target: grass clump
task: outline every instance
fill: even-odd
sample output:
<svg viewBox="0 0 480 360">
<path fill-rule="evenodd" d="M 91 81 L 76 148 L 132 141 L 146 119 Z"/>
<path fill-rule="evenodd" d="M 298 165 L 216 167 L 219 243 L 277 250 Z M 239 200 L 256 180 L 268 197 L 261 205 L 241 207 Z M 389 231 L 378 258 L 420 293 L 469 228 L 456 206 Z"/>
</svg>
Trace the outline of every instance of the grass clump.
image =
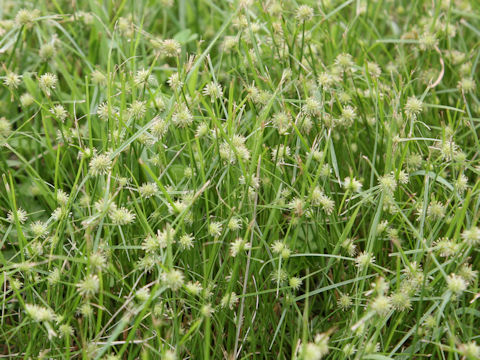
<svg viewBox="0 0 480 360">
<path fill-rule="evenodd" d="M 278 0 L 213 2 L 208 0 L 150 1 L 6 1 L 1 4 L 0 232 L 0 354 L 9 358 L 142 359 L 440 359 L 479 359 L 479 214 L 480 199 L 478 65 L 480 57 L 480 3 L 466 0 L 284 1 Z"/>
</svg>

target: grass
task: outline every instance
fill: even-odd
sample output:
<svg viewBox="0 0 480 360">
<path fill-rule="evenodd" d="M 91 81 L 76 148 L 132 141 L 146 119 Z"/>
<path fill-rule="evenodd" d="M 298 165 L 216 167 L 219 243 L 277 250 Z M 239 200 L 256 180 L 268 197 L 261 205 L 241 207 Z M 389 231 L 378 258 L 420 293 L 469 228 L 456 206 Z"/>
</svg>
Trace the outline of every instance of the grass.
<svg viewBox="0 0 480 360">
<path fill-rule="evenodd" d="M 446 359 L 480 359 L 479 334 L 480 199 L 478 65 L 480 57 L 480 4 L 474 1 L 338 0 L 309 1 L 251 0 L 217 2 L 208 0 L 38 1 L 3 1 L 0 10 L 1 113 L 0 126 L 0 358 L 97 359 Z"/>
</svg>

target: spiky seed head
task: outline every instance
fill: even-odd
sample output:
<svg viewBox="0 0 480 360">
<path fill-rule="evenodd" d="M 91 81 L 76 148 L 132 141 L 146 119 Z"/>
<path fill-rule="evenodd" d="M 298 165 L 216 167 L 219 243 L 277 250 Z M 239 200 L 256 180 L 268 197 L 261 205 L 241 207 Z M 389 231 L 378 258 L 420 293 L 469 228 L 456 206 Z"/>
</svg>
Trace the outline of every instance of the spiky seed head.
<svg viewBox="0 0 480 360">
<path fill-rule="evenodd" d="M 298 7 L 296 13 L 296 17 L 300 22 L 304 22 L 308 21 L 312 19 L 314 15 L 314 9 L 311 7 L 307 5 L 302 5 Z"/>
<path fill-rule="evenodd" d="M 109 154 L 96 154 L 90 161 L 89 166 L 90 172 L 93 176 L 106 175 L 110 173 L 112 165 L 112 161 L 110 158 Z"/>
<path fill-rule="evenodd" d="M 412 97 L 409 97 L 405 105 L 405 114 L 406 114 L 408 118 L 416 117 L 423 109 L 423 102 L 415 96 L 410 96 Z"/>
<path fill-rule="evenodd" d="M 166 57 L 175 57 L 180 54 L 181 50 L 181 46 L 179 42 L 173 39 L 167 39 L 163 41 L 162 40 L 160 49 L 162 54 Z"/>
<path fill-rule="evenodd" d="M 91 74 L 91 80 L 94 85 L 102 85 L 106 84 L 106 80 L 107 80 L 106 76 L 100 71 L 98 70 L 94 70 Z"/>
<path fill-rule="evenodd" d="M 217 99 L 221 98 L 223 96 L 223 92 L 222 87 L 221 85 L 215 82 L 210 82 L 205 85 L 202 92 L 205 97 L 209 97 L 211 101 L 212 102 L 213 102 Z"/>
<path fill-rule="evenodd" d="M 371 253 L 367 252 L 363 251 L 365 252 L 361 252 L 355 259 L 355 262 L 358 268 L 363 269 L 367 267 L 375 262 L 375 255 L 374 257 Z"/>
<path fill-rule="evenodd" d="M 220 303 L 221 307 L 226 308 L 228 307 L 231 311 L 238 302 L 238 297 L 235 292 L 233 292 L 223 296 Z"/>
<path fill-rule="evenodd" d="M 17 217 L 20 224 L 21 224 L 25 223 L 27 219 L 27 215 L 26 211 L 21 208 L 18 208 L 16 212 Z M 7 214 L 7 221 L 11 223 L 14 223 L 15 221 L 15 216 L 12 210 L 10 210 Z"/>
<path fill-rule="evenodd" d="M 109 214 L 110 219 L 112 220 L 113 224 L 118 225 L 126 225 L 130 224 L 135 221 L 136 215 L 128 209 L 124 207 L 118 208 L 114 208 L 110 209 Z"/>
<path fill-rule="evenodd" d="M 464 292 L 467 288 L 467 282 L 460 276 L 453 273 L 447 276 L 447 284 L 448 290 L 450 290 L 453 294 L 458 295 L 459 295 Z"/>
<path fill-rule="evenodd" d="M 302 280 L 300 278 L 296 277 L 291 277 L 289 280 L 289 285 L 292 289 L 297 290 L 299 289 L 302 284 Z"/>
<path fill-rule="evenodd" d="M 16 89 L 21 83 L 21 76 L 13 72 L 7 72 L 7 73 L 3 81 L 4 85 L 10 88 L 11 89 Z"/>
<path fill-rule="evenodd" d="M 348 177 L 346 177 L 343 182 L 343 187 L 347 190 L 351 191 L 352 192 L 360 192 L 362 188 L 362 183 L 354 178 Z"/>
<path fill-rule="evenodd" d="M 48 95 L 46 96 L 50 96 L 52 88 L 53 89 L 55 89 L 58 81 L 58 79 L 56 75 L 52 73 L 46 73 L 42 75 L 41 75 L 39 79 L 39 85 L 42 90 Z"/>
<path fill-rule="evenodd" d="M 34 321 L 41 322 L 50 322 L 55 321 L 56 317 L 55 313 L 51 309 L 41 306 L 34 304 L 26 304 L 25 307 L 26 312 Z"/>
<path fill-rule="evenodd" d="M 98 293 L 100 286 L 100 281 L 97 275 L 92 275 L 90 274 L 85 277 L 81 282 L 77 284 L 77 288 L 80 295 L 88 298 L 93 296 L 97 293 Z"/>
<path fill-rule="evenodd" d="M 146 198 L 144 199 L 150 198 L 154 196 L 158 193 L 158 188 L 157 184 L 153 182 L 148 182 L 150 183 L 145 183 L 140 186 L 138 190 L 141 197 Z"/>
<path fill-rule="evenodd" d="M 222 231 L 222 224 L 219 222 L 211 222 L 208 227 L 208 231 L 211 236 L 218 237 L 221 235 Z"/>
<path fill-rule="evenodd" d="M 179 270 L 173 269 L 171 270 L 162 274 L 162 279 L 165 285 L 166 286 L 171 289 L 171 290 L 176 291 L 182 287 L 184 283 L 184 276 L 182 272 Z"/>
</svg>

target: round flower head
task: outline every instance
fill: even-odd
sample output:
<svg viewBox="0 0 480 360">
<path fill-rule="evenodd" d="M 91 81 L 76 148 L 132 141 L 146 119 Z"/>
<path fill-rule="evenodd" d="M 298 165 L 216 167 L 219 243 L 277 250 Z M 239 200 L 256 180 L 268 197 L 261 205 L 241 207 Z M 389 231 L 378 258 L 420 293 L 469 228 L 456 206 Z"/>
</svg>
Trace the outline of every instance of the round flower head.
<svg viewBox="0 0 480 360">
<path fill-rule="evenodd" d="M 362 188 L 362 183 L 354 178 L 347 177 L 344 179 L 343 186 L 346 190 L 348 190 L 354 192 L 360 192 Z"/>
<path fill-rule="evenodd" d="M 328 347 L 329 336 L 326 334 L 317 334 L 315 337 L 314 342 L 310 342 L 303 345 L 301 349 L 301 354 L 300 359 L 305 360 L 320 360 L 329 353 L 329 345 Z"/>
<path fill-rule="evenodd" d="M 447 284 L 448 288 L 453 294 L 458 295 L 459 295 L 465 291 L 467 287 L 467 283 L 461 276 L 452 273 L 452 274 L 448 275 L 447 280 Z"/>
<path fill-rule="evenodd" d="M 41 46 L 39 52 L 39 54 L 40 58 L 44 61 L 48 61 L 52 59 L 55 55 L 56 51 L 55 44 L 52 42 L 48 43 L 46 43 Z"/>
<path fill-rule="evenodd" d="M 323 72 L 318 75 L 317 80 L 318 84 L 325 90 L 330 90 L 332 86 L 335 82 L 335 78 L 329 73 L 327 72 Z"/>
<path fill-rule="evenodd" d="M 471 92 L 475 90 L 476 88 L 476 84 L 474 80 L 470 77 L 465 77 L 467 78 L 463 78 L 459 81 L 458 86 L 459 89 L 465 92 Z"/>
<path fill-rule="evenodd" d="M 289 129 L 291 125 L 291 115 L 285 112 L 279 112 L 274 115 L 272 119 L 272 122 L 275 127 L 278 131 L 280 135 L 284 135 L 287 134 Z"/>
<path fill-rule="evenodd" d="M 158 85 L 156 78 L 152 75 L 148 69 L 140 69 L 142 70 L 138 70 L 135 76 L 134 81 L 136 85 L 148 86 L 149 85 L 155 86 Z"/>
<path fill-rule="evenodd" d="M 135 294 L 136 299 L 141 302 L 143 302 L 147 301 L 150 296 L 150 292 L 148 288 L 149 287 L 142 287 L 142 288 L 138 290 Z"/>
<path fill-rule="evenodd" d="M 146 105 L 144 101 L 135 100 L 132 104 L 131 103 L 128 110 L 131 117 L 138 120 L 144 116 L 146 112 Z"/>
<path fill-rule="evenodd" d="M 450 240 L 447 238 L 441 238 L 434 242 L 435 248 L 438 252 L 441 257 L 446 257 L 455 256 L 458 252 L 460 249 L 460 245 L 456 243 L 452 240 Z"/>
<path fill-rule="evenodd" d="M 388 193 L 392 193 L 396 190 L 397 184 L 397 183 L 393 174 L 388 174 L 379 178 L 380 188 L 381 186 L 382 190 Z"/>
<path fill-rule="evenodd" d="M 220 145 L 219 149 L 219 153 L 220 157 L 225 163 L 234 164 L 235 164 L 236 160 L 235 152 L 234 152 L 229 143 L 225 141 L 225 142 Z"/>
<path fill-rule="evenodd" d="M 428 31 L 425 31 L 419 38 L 420 49 L 423 50 L 427 50 L 435 48 L 438 44 L 438 40 L 434 34 Z"/>
<path fill-rule="evenodd" d="M 411 170 L 418 169 L 421 165 L 423 161 L 422 156 L 419 154 L 417 154 L 413 153 L 415 154 L 410 154 L 406 159 L 407 168 Z"/>
<path fill-rule="evenodd" d="M 238 297 L 235 292 L 231 292 L 233 293 L 227 294 L 221 299 L 221 304 L 220 302 L 221 307 L 225 308 L 228 307 L 231 311 L 238 302 Z"/>
<path fill-rule="evenodd" d="M 458 348 L 459 348 L 460 353 L 467 359 L 480 359 L 480 347 L 475 341 L 471 341 L 465 344 L 460 344 Z"/>
<path fill-rule="evenodd" d="M 312 97 L 310 97 L 305 100 L 304 106 L 303 104 L 302 108 L 302 112 L 310 116 L 317 116 L 320 114 L 322 106 L 321 102 L 316 99 Z"/>
<path fill-rule="evenodd" d="M 240 230 L 242 227 L 241 219 L 237 217 L 232 217 L 229 221 L 227 226 L 229 230 L 234 231 Z"/>
<path fill-rule="evenodd" d="M 342 352 L 346 355 L 344 356 L 351 357 L 357 350 L 354 344 L 350 343 L 346 343 L 342 350 Z"/>
<path fill-rule="evenodd" d="M 173 206 L 170 204 L 167 205 L 170 213 L 173 214 L 180 214 L 186 211 L 187 211 L 189 204 L 183 200 L 176 200 L 175 202 L 174 200 Z"/>
<path fill-rule="evenodd" d="M 119 225 L 126 225 L 130 224 L 135 221 L 136 215 L 125 207 L 117 208 L 115 207 L 110 210 L 109 215 L 110 218 L 114 224 Z"/>
<path fill-rule="evenodd" d="M 21 83 L 21 77 L 17 74 L 13 72 L 8 72 L 5 77 L 3 81 L 4 85 L 10 88 L 11 89 L 16 89 Z"/>
<path fill-rule="evenodd" d="M 158 116 L 153 119 L 153 121 L 150 130 L 153 136 L 160 140 L 165 135 L 168 130 L 168 124 L 165 120 Z"/>
<path fill-rule="evenodd" d="M 189 110 L 186 105 L 182 105 L 173 113 L 172 118 L 172 122 L 181 128 L 183 128 L 188 126 L 194 121 L 193 116 Z"/>
<path fill-rule="evenodd" d="M 371 340 L 364 345 L 364 350 L 366 354 L 373 354 L 379 352 L 380 348 L 380 344 Z"/>
<path fill-rule="evenodd" d="M 297 290 L 299 289 L 302 284 L 302 280 L 300 278 L 296 277 L 291 277 L 289 280 L 289 285 L 292 289 Z"/>
<path fill-rule="evenodd" d="M 352 69 L 354 64 L 353 61 L 351 54 L 343 53 L 337 56 L 335 60 L 335 64 L 340 67 L 343 71 L 348 71 Z"/>
<path fill-rule="evenodd" d="M 308 343 L 303 346 L 301 354 L 301 359 L 308 360 L 319 360 L 324 356 L 321 350 L 316 344 L 312 343 Z"/>
<path fill-rule="evenodd" d="M 190 281 L 185 285 L 186 291 L 195 296 L 196 296 L 200 295 L 203 290 L 203 288 L 199 281 L 195 281 L 197 282 L 192 282 Z"/>
<path fill-rule="evenodd" d="M 41 221 L 36 221 L 30 225 L 30 228 L 33 236 L 36 237 L 44 237 L 47 235 L 48 229 L 47 224 Z"/>
<path fill-rule="evenodd" d="M 127 18 L 121 17 L 118 20 L 118 28 L 121 33 L 126 37 L 129 38 L 133 37 L 134 33 L 134 26 L 131 17 Z"/>
<path fill-rule="evenodd" d="M 98 70 L 94 70 L 91 74 L 91 80 L 93 84 L 98 85 L 102 85 L 106 84 L 106 77 L 102 72 Z"/>
<path fill-rule="evenodd" d="M 323 194 L 319 197 L 318 202 L 318 204 L 327 215 L 331 215 L 332 214 L 335 207 L 335 202 L 325 194 Z"/>
<path fill-rule="evenodd" d="M 161 42 L 161 50 L 162 54 L 166 57 L 175 57 L 180 54 L 181 50 L 181 46 L 179 42 L 173 39 L 167 39 Z"/>
<path fill-rule="evenodd" d="M 251 248 L 251 246 L 248 242 L 247 244 L 247 240 L 241 238 L 237 238 L 230 246 L 230 253 L 232 257 L 236 257 L 238 254 Z"/>
<path fill-rule="evenodd" d="M 116 113 L 117 112 L 115 108 L 111 106 L 109 106 L 109 104 L 104 102 L 99 105 L 96 112 L 99 118 L 104 121 L 108 121 L 109 117 L 114 116 Z"/>
<path fill-rule="evenodd" d="M 301 22 L 309 21 L 309 20 L 313 18 L 314 14 L 314 9 L 311 7 L 307 5 L 302 5 L 298 7 L 296 13 L 296 18 Z"/>
<path fill-rule="evenodd" d="M 31 28 L 38 17 L 39 16 L 39 12 L 40 11 L 36 10 L 20 9 L 22 10 L 19 10 L 15 17 L 15 21 L 18 27 L 19 26 L 24 26 L 27 28 Z"/>
<path fill-rule="evenodd" d="M 12 126 L 10 122 L 5 117 L 1 117 L 0 120 L 0 140 L 1 138 L 5 138 L 5 139 L 9 137 L 12 131 Z"/>
<path fill-rule="evenodd" d="M 59 332 L 61 337 L 69 337 L 73 336 L 74 332 L 74 331 L 73 327 L 67 324 L 61 324 L 59 327 Z"/>
<path fill-rule="evenodd" d="M 171 270 L 162 274 L 162 279 L 165 285 L 166 286 L 171 289 L 171 290 L 176 291 L 182 287 L 184 282 L 184 276 L 182 272 L 178 270 L 174 269 Z"/>
<path fill-rule="evenodd" d="M 91 267 L 95 270 L 101 270 L 107 267 L 107 260 L 105 256 L 102 252 L 97 251 L 97 252 L 92 253 L 89 258 L 89 263 Z"/>
<path fill-rule="evenodd" d="M 277 268 L 271 272 L 271 280 L 276 284 L 282 284 L 282 285 L 286 282 L 288 278 L 288 274 L 285 270 L 281 268 Z"/>
<path fill-rule="evenodd" d="M 21 208 L 18 208 L 16 213 L 19 223 L 23 224 L 24 223 L 25 223 L 27 219 L 27 215 L 26 211 Z M 11 223 L 14 223 L 15 221 L 15 216 L 13 212 L 13 211 L 10 210 L 7 214 L 7 221 Z"/>
<path fill-rule="evenodd" d="M 410 97 L 409 97 L 405 106 L 405 114 L 406 114 L 408 118 L 415 118 L 423 109 L 423 102 L 419 99 L 414 96 Z"/>
<path fill-rule="evenodd" d="M 472 246 L 476 245 L 480 243 L 480 228 L 478 227 L 472 227 L 469 229 L 467 229 L 462 232 L 461 236 L 464 241 L 469 245 Z"/>
<path fill-rule="evenodd" d="M 367 267 L 375 262 L 375 256 L 367 252 L 362 252 L 355 258 L 355 262 L 357 266 L 361 269 L 363 269 Z"/>
<path fill-rule="evenodd" d="M 289 209 L 293 212 L 298 216 L 301 216 L 304 212 L 305 205 L 306 205 L 303 199 L 298 197 L 296 197 L 292 199 L 288 204 Z"/>
<path fill-rule="evenodd" d="M 89 165 L 90 171 L 90 173 L 94 176 L 102 175 L 106 175 L 110 173 L 112 165 L 112 160 L 111 160 L 109 155 L 107 154 L 98 154 L 100 155 L 95 155 L 91 160 Z"/>
<path fill-rule="evenodd" d="M 173 73 L 168 79 L 167 81 L 169 86 L 175 91 L 176 91 L 182 88 L 184 84 L 181 80 L 180 78 L 180 74 L 178 73 Z"/>
<path fill-rule="evenodd" d="M 442 219 L 445 215 L 446 210 L 446 206 L 439 202 L 435 200 L 429 204 L 429 205 L 427 209 L 427 216 L 433 220 L 435 220 Z"/>
<path fill-rule="evenodd" d="M 55 320 L 56 319 L 56 315 L 55 314 L 51 309 L 37 305 L 33 304 L 26 304 L 25 307 L 26 312 L 34 321 L 41 322 L 51 322 Z"/>
<path fill-rule="evenodd" d="M 467 190 L 468 186 L 468 179 L 464 174 L 460 174 L 458 178 L 455 181 L 454 186 L 455 184 L 455 189 L 461 194 L 462 194 Z"/>
<path fill-rule="evenodd" d="M 273 252 L 277 254 L 280 254 L 287 246 L 280 240 L 276 240 L 271 246 Z"/>
<path fill-rule="evenodd" d="M 225 36 L 221 45 L 221 50 L 226 53 L 230 53 L 238 43 L 238 40 L 236 36 Z"/>
<path fill-rule="evenodd" d="M 213 314 L 214 310 L 211 305 L 212 304 L 206 304 L 201 307 L 200 312 L 202 315 L 203 316 L 209 318 Z"/>
<path fill-rule="evenodd" d="M 369 74 L 372 78 L 377 79 L 380 77 L 381 73 L 381 69 L 378 64 L 377 64 L 373 62 L 367 62 L 366 67 Z"/>
<path fill-rule="evenodd" d="M 52 88 L 53 89 L 55 89 L 57 84 L 58 80 L 56 75 L 51 73 L 44 73 L 46 74 L 41 75 L 39 79 L 39 85 L 42 90 L 48 95 L 46 96 L 50 96 Z"/>
<path fill-rule="evenodd" d="M 23 108 L 28 107 L 33 104 L 35 100 L 34 100 L 33 96 L 29 93 L 25 93 L 20 96 L 20 102 Z"/>
<path fill-rule="evenodd" d="M 190 234 L 183 234 L 178 240 L 178 242 L 180 246 L 183 250 L 187 250 L 193 248 L 194 244 L 194 237 Z"/>
<path fill-rule="evenodd" d="M 215 82 L 211 82 L 207 84 L 206 84 L 202 92 L 205 97 L 210 97 L 211 102 L 214 102 L 215 99 L 220 99 L 223 95 L 223 91 L 221 85 Z"/>
<path fill-rule="evenodd" d="M 370 305 L 372 310 L 379 315 L 382 316 L 386 315 L 390 310 L 391 306 L 391 300 L 387 297 L 383 295 L 381 295 L 374 299 Z"/>
<path fill-rule="evenodd" d="M 54 116 L 54 117 L 62 122 L 64 122 L 68 115 L 67 111 L 65 109 L 61 104 L 57 104 L 59 105 L 55 105 L 52 109 L 51 107 L 50 111 Z"/>
<path fill-rule="evenodd" d="M 142 248 L 148 253 L 154 253 L 162 249 L 166 248 L 168 244 L 167 241 L 167 233 L 158 231 L 157 235 L 156 236 L 148 235 L 145 239 L 142 244 Z"/>
<path fill-rule="evenodd" d="M 271 150 L 272 154 L 271 153 L 272 159 L 273 161 L 284 162 L 285 158 L 290 156 L 290 147 L 282 144 L 281 144 Z"/>
<path fill-rule="evenodd" d="M 65 215 L 66 215 L 65 207 L 63 206 L 59 206 L 52 212 L 51 216 L 53 220 L 58 221 Z"/>
<path fill-rule="evenodd" d="M 156 183 L 151 182 L 149 183 L 145 183 L 140 186 L 138 190 L 139 190 L 140 196 L 144 198 L 148 198 L 152 197 L 156 195 L 158 191 L 158 187 Z"/>
<path fill-rule="evenodd" d="M 409 182 L 409 174 L 403 170 L 401 170 L 398 175 L 398 183 L 405 185 L 406 184 Z"/>
<path fill-rule="evenodd" d="M 352 306 L 353 302 L 352 303 L 352 298 L 347 294 L 341 294 L 337 301 L 337 305 L 343 310 L 345 310 Z"/>
<path fill-rule="evenodd" d="M 87 318 L 93 316 L 93 310 L 92 306 L 88 303 L 83 303 L 78 310 L 78 313 L 84 317 Z"/>
<path fill-rule="evenodd" d="M 23 282 L 18 279 L 14 278 L 10 278 L 9 280 L 9 284 L 8 289 L 15 291 L 16 290 L 20 290 L 23 286 Z"/>
<path fill-rule="evenodd" d="M 340 119 L 340 123 L 344 125 L 348 126 L 352 125 L 356 117 L 356 113 L 355 109 L 351 106 L 347 106 L 342 109 L 342 113 Z"/>
<path fill-rule="evenodd" d="M 91 297 L 97 293 L 98 293 L 100 285 L 100 282 L 98 276 L 94 275 L 89 275 L 78 284 L 77 285 L 78 290 L 81 296 L 87 297 Z"/>
<path fill-rule="evenodd" d="M 217 237 L 221 235 L 222 231 L 222 224 L 219 222 L 211 222 L 208 227 L 208 231 L 211 236 L 213 236 Z"/>
<path fill-rule="evenodd" d="M 357 250 L 357 248 L 355 244 L 354 245 L 354 240 L 350 238 L 346 238 L 342 243 L 341 245 L 346 251 L 350 256 L 354 256 L 356 254 Z"/>
</svg>

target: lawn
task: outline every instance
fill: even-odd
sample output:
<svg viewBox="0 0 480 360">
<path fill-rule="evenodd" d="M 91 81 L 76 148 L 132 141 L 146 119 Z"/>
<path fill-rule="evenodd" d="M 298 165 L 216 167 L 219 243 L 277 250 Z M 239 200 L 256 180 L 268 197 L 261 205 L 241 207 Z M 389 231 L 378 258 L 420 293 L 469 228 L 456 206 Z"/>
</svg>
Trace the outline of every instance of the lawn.
<svg viewBox="0 0 480 360">
<path fill-rule="evenodd" d="M 2 0 L 0 12 L 0 359 L 192 359 L 401 360 L 414 359 L 465 360 L 480 359 L 480 179 L 480 103 L 477 85 L 480 75 L 480 1 L 466 0 Z"/>
</svg>

